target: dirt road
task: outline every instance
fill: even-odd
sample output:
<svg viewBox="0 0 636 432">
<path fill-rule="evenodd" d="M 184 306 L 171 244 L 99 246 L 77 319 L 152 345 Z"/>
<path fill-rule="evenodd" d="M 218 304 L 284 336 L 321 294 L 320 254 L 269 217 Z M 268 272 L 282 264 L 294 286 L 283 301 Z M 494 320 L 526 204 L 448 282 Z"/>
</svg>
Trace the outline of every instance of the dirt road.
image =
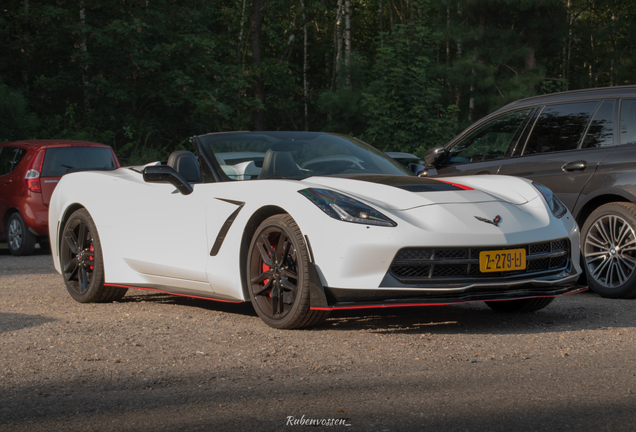
<svg viewBox="0 0 636 432">
<path fill-rule="evenodd" d="M 589 293 L 560 298 L 543 311 L 522 315 L 504 315 L 491 312 L 483 303 L 448 307 L 406 308 L 335 314 L 317 329 L 299 331 L 282 331 L 266 328 L 248 304 L 239 306 L 131 290 L 119 304 L 80 304 L 72 301 L 46 253 L 17 258 L 0 248 L 0 431 L 159 431 L 186 430 L 227 431 L 334 430 L 361 431 L 500 431 L 521 430 L 636 431 L 636 301 L 604 299 Z"/>
</svg>

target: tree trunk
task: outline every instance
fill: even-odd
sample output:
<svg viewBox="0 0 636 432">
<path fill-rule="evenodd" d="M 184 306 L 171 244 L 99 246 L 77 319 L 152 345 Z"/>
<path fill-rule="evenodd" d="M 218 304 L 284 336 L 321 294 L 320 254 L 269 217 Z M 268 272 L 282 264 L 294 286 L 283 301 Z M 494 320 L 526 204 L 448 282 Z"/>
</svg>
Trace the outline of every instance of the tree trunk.
<svg viewBox="0 0 636 432">
<path fill-rule="evenodd" d="M 303 58 L 303 88 L 304 110 L 304 117 L 305 131 L 309 130 L 308 129 L 308 92 L 307 69 L 307 49 L 308 45 L 307 36 L 307 25 L 304 25 L 303 30 L 304 39 L 303 43 L 304 47 Z M 302 11 L 303 23 L 305 20 L 305 7 L 304 0 L 301 0 L 301 5 Z"/>
<path fill-rule="evenodd" d="M 345 63 L 346 85 L 351 86 L 351 54 L 352 50 L 351 43 L 351 35 L 350 12 L 350 0 L 345 0 Z"/>
<path fill-rule="evenodd" d="M 88 76 L 87 53 L 87 46 L 85 33 L 82 36 L 82 41 L 79 48 L 83 51 L 83 58 L 82 63 L 84 64 L 83 69 L 82 77 L 83 89 L 83 102 L 84 108 L 87 112 L 90 108 L 90 104 L 88 94 Z M 86 25 L 84 2 L 82 1 L 80 5 L 79 15 L 83 30 L 85 32 L 85 23 Z"/>
<path fill-rule="evenodd" d="M 535 69 L 536 65 L 536 60 L 535 51 L 534 47 L 530 46 L 529 45 L 526 55 L 525 65 L 527 70 L 531 70 Z"/>
<path fill-rule="evenodd" d="M 571 56 L 572 33 L 572 29 L 574 18 L 574 14 L 570 11 L 571 4 L 570 0 L 568 0 L 567 4 L 568 8 L 568 34 L 567 53 L 567 57 L 565 67 L 565 90 L 569 90 L 569 72 Z"/>
<path fill-rule="evenodd" d="M 611 28 L 610 38 L 611 42 L 611 53 L 610 72 L 609 79 L 610 77 L 609 85 L 612 86 L 614 85 L 615 79 L 614 75 L 615 73 L 614 61 L 616 53 L 616 40 L 614 36 L 614 32 L 616 17 L 612 12 L 611 19 L 612 23 Z"/>
<path fill-rule="evenodd" d="M 28 70 L 26 65 L 29 65 L 28 54 L 25 53 L 26 60 L 22 63 L 26 66 L 22 69 L 22 76 L 25 87 L 28 92 Z M 29 0 L 24 0 L 23 5 L 23 7 L 25 15 L 28 14 L 29 10 Z"/>
<path fill-rule="evenodd" d="M 473 124 L 474 110 L 475 107 L 473 93 L 474 95 L 474 85 L 471 81 L 470 88 L 469 106 L 468 117 L 468 122 Z M 474 80 L 474 70 L 472 70 L 471 74 Z"/>
<path fill-rule="evenodd" d="M 261 107 L 255 110 L 253 117 L 253 130 L 258 131 L 265 130 L 264 106 L 265 102 L 265 95 L 264 84 L 261 75 L 261 43 L 260 39 L 262 12 L 264 0 L 254 0 L 252 6 L 250 17 L 250 24 L 252 57 L 254 68 L 254 73 L 253 78 L 254 84 L 255 98 L 261 102 Z"/>
<path fill-rule="evenodd" d="M 595 62 L 596 58 L 595 53 L 595 47 L 594 36 L 590 34 L 591 52 L 591 56 L 589 70 L 590 87 L 596 87 L 597 85 L 597 80 L 595 68 Z"/>
<path fill-rule="evenodd" d="M 446 9 L 446 34 L 447 32 L 446 41 L 446 68 L 448 69 L 450 66 L 450 39 L 449 35 L 450 19 L 450 9 L 448 6 Z"/>
<path fill-rule="evenodd" d="M 241 19 L 240 23 L 239 42 L 237 46 L 237 60 L 241 58 L 241 55 L 240 55 L 242 47 L 242 39 L 244 31 L 245 12 L 246 6 L 246 0 L 243 0 L 242 7 Z"/>
<path fill-rule="evenodd" d="M 342 61 L 342 49 L 343 45 L 342 32 L 342 0 L 338 0 L 336 19 L 334 29 L 334 40 L 336 52 L 334 64 L 334 71 L 332 79 L 332 88 L 335 88 L 338 77 L 339 79 L 341 65 Z"/>
<path fill-rule="evenodd" d="M 381 48 L 383 48 L 383 16 L 382 18 L 383 13 L 383 9 L 382 0 L 378 0 L 379 8 L 379 18 L 380 34 Z"/>
</svg>

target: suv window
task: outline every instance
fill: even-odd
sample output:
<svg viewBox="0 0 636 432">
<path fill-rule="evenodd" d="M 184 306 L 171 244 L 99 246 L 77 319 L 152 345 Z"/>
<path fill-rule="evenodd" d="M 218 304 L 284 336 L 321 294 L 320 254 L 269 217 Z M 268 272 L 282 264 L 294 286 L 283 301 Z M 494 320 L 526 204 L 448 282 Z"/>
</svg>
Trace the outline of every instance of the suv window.
<svg viewBox="0 0 636 432">
<path fill-rule="evenodd" d="M 558 105 L 550 105 L 545 107 L 535 125 L 523 153 L 524 155 L 569 150 L 577 148 L 590 118 L 596 110 L 600 102 L 595 101 L 593 102 L 573 103 Z"/>
<path fill-rule="evenodd" d="M 631 144 L 636 144 L 636 100 L 630 99 L 626 99 L 621 101 L 620 128 L 620 145 Z"/>
<path fill-rule="evenodd" d="M 583 143 L 583 148 L 587 148 L 615 146 L 613 125 L 614 101 L 604 101 L 596 113 L 589 127 Z"/>
<path fill-rule="evenodd" d="M 0 175 L 10 174 L 22 159 L 26 153 L 25 149 L 18 147 L 7 146 L 0 148 Z"/>
<path fill-rule="evenodd" d="M 518 129 L 532 109 L 530 108 L 523 110 L 507 113 L 489 121 L 465 137 L 451 148 L 448 160 L 449 164 L 465 163 L 498 159 L 503 158 Z"/>
<path fill-rule="evenodd" d="M 115 168 L 116 166 L 111 149 L 98 147 L 84 147 L 77 146 L 73 147 L 59 147 L 47 148 L 42 168 L 41 177 L 61 177 L 70 170 L 77 169 L 86 170 L 104 168 Z"/>
</svg>

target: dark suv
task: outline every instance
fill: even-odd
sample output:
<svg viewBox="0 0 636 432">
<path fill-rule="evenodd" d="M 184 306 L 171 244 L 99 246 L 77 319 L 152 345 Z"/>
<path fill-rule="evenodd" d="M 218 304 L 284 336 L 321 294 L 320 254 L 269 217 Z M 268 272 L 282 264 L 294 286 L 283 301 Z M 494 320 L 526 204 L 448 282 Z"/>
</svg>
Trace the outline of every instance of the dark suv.
<svg viewBox="0 0 636 432">
<path fill-rule="evenodd" d="M 606 297 L 621 298 L 636 297 L 636 86 L 620 86 L 558 93 L 524 99 L 510 104 L 475 123 L 443 147 L 432 149 L 425 155 L 429 166 L 423 175 L 453 176 L 471 174 L 496 174 L 526 177 L 549 187 L 570 210 L 581 228 L 581 246 L 583 266 L 586 271 L 588 284 L 596 292 Z"/>
</svg>

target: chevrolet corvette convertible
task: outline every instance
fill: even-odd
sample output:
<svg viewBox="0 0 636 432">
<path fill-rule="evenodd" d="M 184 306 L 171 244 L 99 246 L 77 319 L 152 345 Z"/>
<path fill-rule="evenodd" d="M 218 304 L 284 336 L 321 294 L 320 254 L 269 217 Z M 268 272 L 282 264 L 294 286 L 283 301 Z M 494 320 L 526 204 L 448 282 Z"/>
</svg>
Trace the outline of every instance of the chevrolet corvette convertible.
<svg viewBox="0 0 636 432">
<path fill-rule="evenodd" d="M 291 329 L 313 326 L 325 319 L 330 311 L 338 309 L 433 305 L 483 301 L 495 311 L 510 312 L 536 311 L 548 305 L 556 297 L 586 289 L 576 284 L 581 271 L 579 264 L 579 228 L 568 210 L 545 186 L 517 177 L 483 176 L 437 179 L 415 177 L 397 162 L 367 144 L 347 136 L 314 132 L 233 132 L 202 135 L 191 139 L 197 154 L 183 150 L 172 153 L 168 160 L 139 166 L 67 174 L 61 179 L 50 201 L 49 220 L 53 261 L 71 296 L 80 303 L 118 301 L 130 287 L 227 302 L 251 302 L 259 317 L 271 327 Z"/>
</svg>

